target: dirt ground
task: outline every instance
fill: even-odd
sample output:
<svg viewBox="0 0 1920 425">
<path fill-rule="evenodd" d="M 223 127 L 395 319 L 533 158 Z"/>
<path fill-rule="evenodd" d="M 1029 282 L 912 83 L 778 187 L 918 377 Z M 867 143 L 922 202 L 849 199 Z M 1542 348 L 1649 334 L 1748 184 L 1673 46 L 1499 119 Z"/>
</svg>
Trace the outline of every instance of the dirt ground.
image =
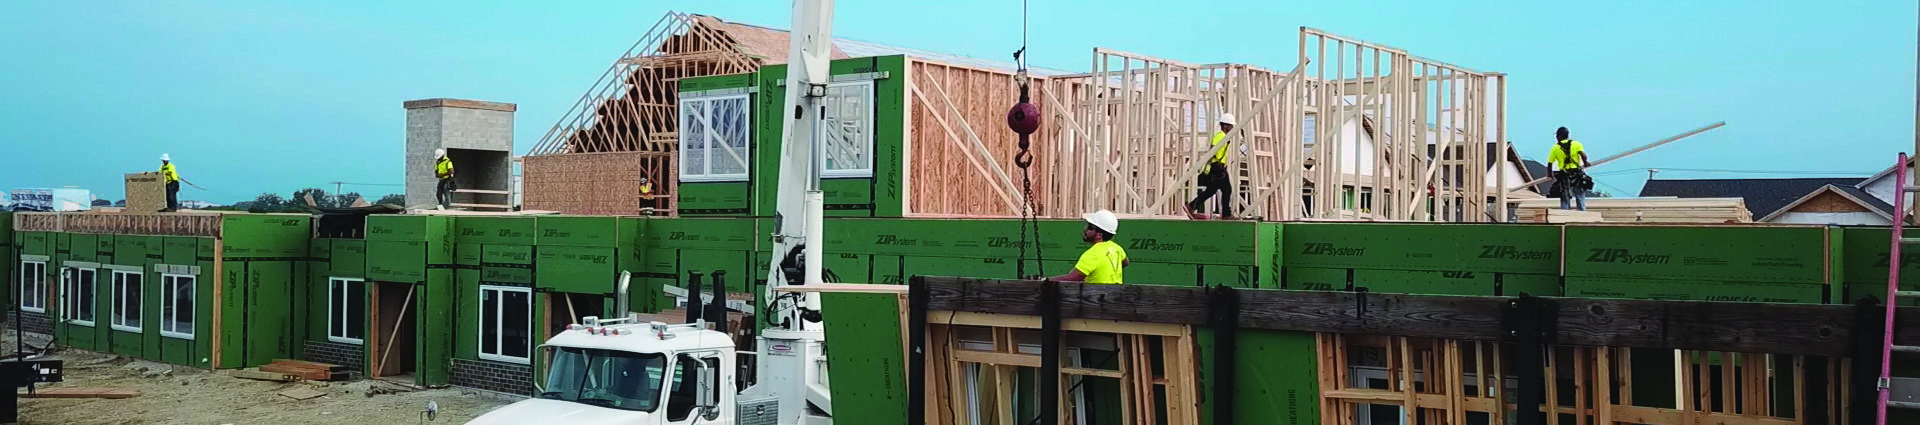
<svg viewBox="0 0 1920 425">
<path fill-rule="evenodd" d="M 64 383 L 42 384 L 37 388 L 80 387 L 132 387 L 142 394 L 129 399 L 21 399 L 20 424 L 73 424 L 259 424 L 282 425 L 307 424 L 461 424 L 492 409 L 514 401 L 510 397 L 457 388 L 419 390 L 379 381 L 274 383 L 232 377 L 220 371 L 210 371 L 67 348 L 54 353 L 65 362 Z M 298 388 L 311 388 L 327 395 L 298 402 L 277 393 Z M 430 399 L 438 404 L 439 413 L 433 422 L 422 422 L 422 412 Z M 0 351 L 13 352 L 13 332 L 6 332 L 0 339 Z M 27 341 L 36 345 L 45 343 L 30 336 Z"/>
</svg>

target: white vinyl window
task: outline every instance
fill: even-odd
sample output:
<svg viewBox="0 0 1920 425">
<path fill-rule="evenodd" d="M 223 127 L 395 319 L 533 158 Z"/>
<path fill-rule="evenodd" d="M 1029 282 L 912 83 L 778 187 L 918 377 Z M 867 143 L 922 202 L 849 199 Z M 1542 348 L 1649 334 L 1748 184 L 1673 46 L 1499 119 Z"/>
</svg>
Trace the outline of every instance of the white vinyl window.
<svg viewBox="0 0 1920 425">
<path fill-rule="evenodd" d="M 162 309 L 160 319 L 161 332 L 162 336 L 193 340 L 195 331 L 196 285 L 197 277 L 185 275 L 166 274 L 162 276 L 162 281 L 160 297 Z"/>
<path fill-rule="evenodd" d="M 823 103 L 825 113 L 816 135 L 823 143 L 822 177 L 871 177 L 873 173 L 873 163 L 874 137 L 872 133 L 874 117 L 874 86 L 872 81 L 856 81 L 829 84 Z"/>
<path fill-rule="evenodd" d="M 682 181 L 690 182 L 711 181 L 743 181 L 747 179 L 750 162 L 749 147 L 750 135 L 749 104 L 747 95 L 731 95 L 681 98 L 679 105 L 680 169 Z"/>
<path fill-rule="evenodd" d="M 113 272 L 112 290 L 113 294 L 112 304 L 111 328 L 118 331 L 135 332 L 142 332 L 142 312 L 143 298 L 142 294 L 143 274 L 139 272 L 117 271 Z"/>
<path fill-rule="evenodd" d="M 329 280 L 329 316 L 328 339 L 335 342 L 355 344 L 363 344 L 366 330 L 367 310 L 366 284 L 362 279 L 334 277 Z"/>
<path fill-rule="evenodd" d="M 46 277 L 46 263 L 38 261 L 23 261 L 20 273 L 19 285 L 17 292 L 20 302 L 20 309 L 24 311 L 43 313 L 46 311 L 47 294 Z"/>
<path fill-rule="evenodd" d="M 93 326 L 95 322 L 96 305 L 95 301 L 95 282 L 96 270 L 91 268 L 68 267 L 63 275 L 62 318 L 71 324 L 86 326 Z"/>
<path fill-rule="evenodd" d="M 532 344 L 532 292 L 528 287 L 482 286 L 480 300 L 481 320 L 479 328 L 480 349 L 478 354 L 482 359 L 520 363 L 528 363 Z"/>
</svg>

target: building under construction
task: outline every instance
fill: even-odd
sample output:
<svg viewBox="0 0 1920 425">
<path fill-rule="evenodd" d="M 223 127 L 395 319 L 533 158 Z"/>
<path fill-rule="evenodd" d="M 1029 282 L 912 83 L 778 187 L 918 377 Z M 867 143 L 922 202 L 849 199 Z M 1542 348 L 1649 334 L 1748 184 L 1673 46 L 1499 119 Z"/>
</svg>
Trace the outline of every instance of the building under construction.
<svg viewBox="0 0 1920 425">
<path fill-rule="evenodd" d="M 826 318 L 834 420 L 850 424 L 1674 424 L 1862 424 L 1879 376 L 1884 334 L 1898 345 L 1920 345 L 1920 308 L 1905 300 L 1890 329 L 1881 320 L 1891 274 L 1915 264 L 1890 249 L 1899 238 L 1890 228 L 1729 224 L 1510 224 L 1508 205 L 1539 196 L 1504 135 L 1503 75 L 1420 57 L 1386 46 L 1303 27 L 1297 36 L 1304 59 L 1282 71 L 1241 64 L 1193 64 L 1100 48 L 1084 72 L 1031 69 L 1036 102 L 1046 116 L 1028 168 L 1015 166 L 1016 138 L 1004 126 L 1018 71 L 1008 64 L 860 42 L 836 41 L 826 154 L 827 256 Z M 52 334 L 58 344 L 195 367 L 239 369 L 289 357 L 343 365 L 364 376 L 526 395 L 547 366 L 539 342 L 585 317 L 675 310 L 668 286 L 718 282 L 735 294 L 759 294 L 771 262 L 776 183 L 761 175 L 777 167 L 785 32 L 696 15 L 670 14 L 629 50 L 521 161 L 524 208 L 565 214 L 338 210 L 316 215 L 177 213 L 0 213 L 0 254 L 22 330 Z M 1118 241 L 1128 252 L 1127 285 L 1097 287 L 1014 280 L 1068 269 L 1081 250 L 1079 213 L 1096 208 L 1129 215 Z M 1191 194 L 1211 122 L 1224 111 L 1241 117 L 1228 155 L 1242 193 L 1230 205 L 1243 220 L 1189 220 L 1178 207 Z M 1895 376 L 1920 376 L 1920 361 L 1894 355 Z M 1910 380 L 1895 380 L 1895 401 L 1920 402 Z M 641 201 L 651 195 L 662 216 L 639 216 Z M 1920 290 L 1920 278 L 1908 274 L 1893 289 Z M 1026 232 L 1020 218 L 1029 208 L 1042 219 Z"/>
</svg>

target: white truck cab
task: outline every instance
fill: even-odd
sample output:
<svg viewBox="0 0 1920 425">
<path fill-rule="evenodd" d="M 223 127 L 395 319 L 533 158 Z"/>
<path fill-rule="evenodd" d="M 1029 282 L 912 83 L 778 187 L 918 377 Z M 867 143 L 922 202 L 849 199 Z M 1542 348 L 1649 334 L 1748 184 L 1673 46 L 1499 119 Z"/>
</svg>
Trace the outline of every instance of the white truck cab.
<svg viewBox="0 0 1920 425">
<path fill-rule="evenodd" d="M 635 323 L 632 319 L 603 320 L 589 316 L 541 345 L 551 357 L 546 376 L 537 387 L 536 397 L 501 407 L 470 421 L 470 425 L 523 425 L 544 424 L 721 425 L 771 423 L 775 409 L 771 398 L 762 403 L 737 403 L 735 346 L 728 335 L 708 329 L 702 324 Z"/>
</svg>

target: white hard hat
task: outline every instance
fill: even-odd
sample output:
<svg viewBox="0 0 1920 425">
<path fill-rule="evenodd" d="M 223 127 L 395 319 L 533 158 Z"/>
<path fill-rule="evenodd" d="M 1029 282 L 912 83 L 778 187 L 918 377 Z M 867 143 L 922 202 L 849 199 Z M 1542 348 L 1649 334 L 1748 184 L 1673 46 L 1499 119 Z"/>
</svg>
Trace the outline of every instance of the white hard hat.
<svg viewBox="0 0 1920 425">
<path fill-rule="evenodd" d="M 160 156 L 160 160 L 170 162 L 170 156 L 164 153 Z"/>
<path fill-rule="evenodd" d="M 1093 213 L 1083 215 L 1085 221 L 1099 229 L 1111 234 L 1118 234 L 1117 230 L 1119 224 L 1117 216 L 1109 210 L 1100 210 Z"/>
<path fill-rule="evenodd" d="M 435 152 L 436 157 L 445 157 L 447 153 L 445 149 L 443 148 L 441 149 L 436 149 Z"/>
<path fill-rule="evenodd" d="M 1235 119 L 1234 115 L 1230 113 L 1223 113 L 1220 117 L 1218 122 L 1222 124 L 1231 125 L 1237 125 Z"/>
</svg>

